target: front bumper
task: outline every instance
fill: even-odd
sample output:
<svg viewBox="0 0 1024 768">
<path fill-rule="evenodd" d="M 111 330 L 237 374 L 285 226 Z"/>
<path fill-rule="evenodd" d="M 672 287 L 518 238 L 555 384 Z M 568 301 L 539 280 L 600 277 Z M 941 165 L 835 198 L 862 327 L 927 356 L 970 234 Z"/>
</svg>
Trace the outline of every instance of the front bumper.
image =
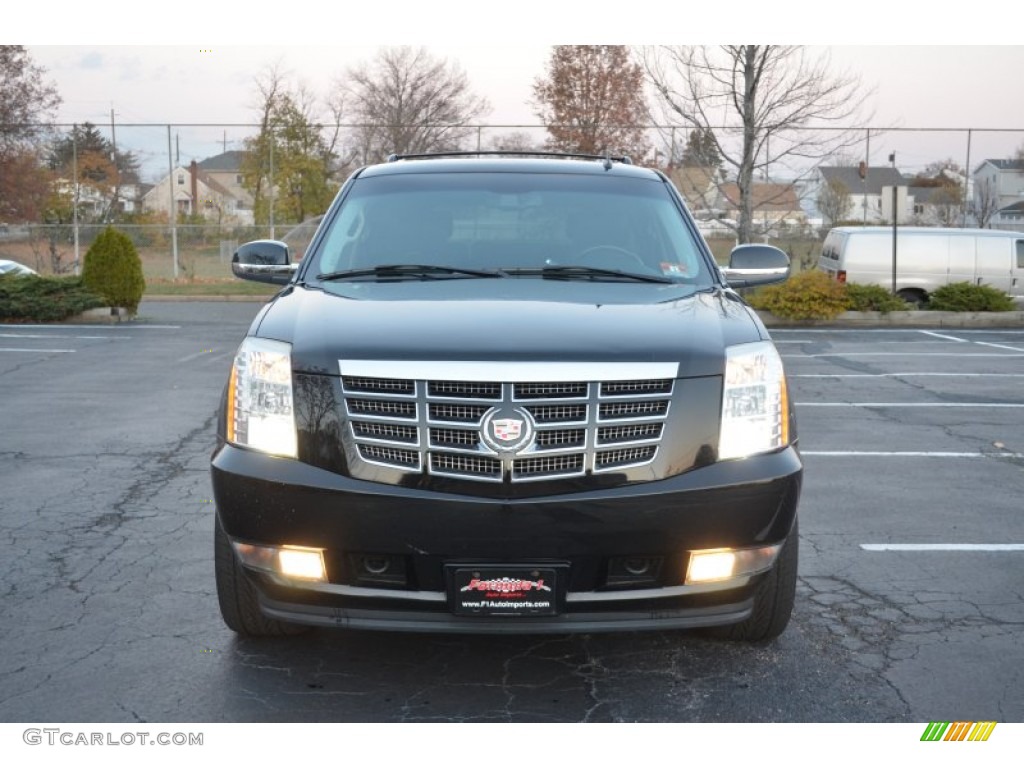
<svg viewBox="0 0 1024 768">
<path fill-rule="evenodd" d="M 356 480 L 302 463 L 223 445 L 213 457 L 212 473 L 219 523 L 233 541 L 274 546 L 288 544 L 325 549 L 329 584 L 302 584 L 274 574 L 246 570 L 259 594 L 262 611 L 270 618 L 310 625 L 392 630 L 487 633 L 585 632 L 703 627 L 736 623 L 750 616 L 758 575 L 696 586 L 683 585 L 690 550 L 749 547 L 779 543 L 787 537 L 795 517 L 803 471 L 795 448 L 740 461 L 722 462 L 659 481 L 528 499 L 479 498 Z M 564 574 L 557 616 L 459 617 L 450 610 L 445 569 L 459 563 L 511 563 L 558 564 Z M 354 552 L 402 559 L 404 583 L 387 585 L 363 584 L 351 563 Z M 608 584 L 609 562 L 626 557 L 656 557 L 661 564 L 656 581 L 624 588 Z"/>
</svg>

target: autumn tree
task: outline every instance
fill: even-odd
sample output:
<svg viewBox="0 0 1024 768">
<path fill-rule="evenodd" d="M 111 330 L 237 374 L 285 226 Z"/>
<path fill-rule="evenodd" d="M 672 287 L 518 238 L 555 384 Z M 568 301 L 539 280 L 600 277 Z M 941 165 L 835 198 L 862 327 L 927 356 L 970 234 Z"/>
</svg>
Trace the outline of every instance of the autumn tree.
<svg viewBox="0 0 1024 768">
<path fill-rule="evenodd" d="M 125 184 L 137 183 L 139 179 L 139 160 L 133 152 L 118 150 L 92 123 L 86 122 L 81 125 L 74 126 L 71 131 L 57 137 L 53 142 L 48 153 L 47 164 L 56 175 L 68 183 L 77 178 L 79 184 L 94 189 L 105 202 L 104 208 L 97 218 L 101 221 L 108 222 L 116 218 L 121 194 L 121 187 Z M 77 168 L 72 166 L 77 162 Z"/>
<path fill-rule="evenodd" d="M 49 129 L 48 125 L 61 101 L 55 86 L 45 79 L 45 70 L 34 63 L 24 46 L 0 46 L 0 221 L 22 221 L 37 220 L 48 193 L 48 175 L 42 165 L 42 146 Z"/>
<path fill-rule="evenodd" d="M 680 121 L 694 129 L 713 130 L 714 145 L 738 186 L 740 202 L 737 236 L 740 243 L 750 242 L 755 232 L 753 193 L 755 174 L 773 167 L 793 173 L 808 172 L 815 162 L 851 145 L 858 135 L 854 130 L 863 97 L 860 80 L 847 74 L 832 75 L 827 55 L 812 59 L 803 47 L 738 45 L 715 48 L 686 46 L 649 48 L 644 51 L 644 67 L 666 121 Z"/>
<path fill-rule="evenodd" d="M 548 129 L 547 148 L 556 151 L 596 154 L 606 152 L 629 155 L 634 161 L 643 161 L 651 151 L 644 127 L 649 115 L 644 96 L 644 74 L 641 65 L 632 61 L 627 47 L 612 45 L 561 45 L 552 47 L 546 75 L 535 80 L 533 88 L 535 113 Z"/>
<path fill-rule="evenodd" d="M 394 47 L 381 49 L 373 60 L 351 68 L 336 82 L 336 89 L 345 94 L 347 113 L 351 122 L 359 124 L 352 139 L 363 162 L 379 162 L 391 154 L 412 154 L 459 149 L 474 130 L 470 125 L 490 111 L 488 101 L 472 92 L 467 76 L 458 65 L 431 56 L 425 48 Z"/>
<path fill-rule="evenodd" d="M 333 124 L 324 126 L 318 113 L 324 108 L 304 85 L 292 85 L 279 65 L 272 65 L 257 77 L 255 107 L 258 111 L 259 129 L 257 135 L 245 140 L 242 164 L 243 185 L 253 194 L 255 222 L 264 225 L 273 219 L 278 221 L 299 222 L 325 211 L 338 188 L 335 171 L 339 116 L 332 103 L 326 106 Z"/>
</svg>

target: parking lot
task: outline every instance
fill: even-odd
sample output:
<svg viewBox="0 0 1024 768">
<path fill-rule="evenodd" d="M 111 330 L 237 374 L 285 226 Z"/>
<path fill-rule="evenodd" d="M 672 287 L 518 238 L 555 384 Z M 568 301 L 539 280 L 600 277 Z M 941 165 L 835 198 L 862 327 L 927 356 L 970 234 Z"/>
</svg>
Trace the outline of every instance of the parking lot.
<svg viewBox="0 0 1024 768">
<path fill-rule="evenodd" d="M 457 721 L 839 721 L 1024 720 L 1024 330 L 782 329 L 772 333 L 787 365 L 806 467 L 801 514 L 800 587 L 793 622 L 781 639 L 767 645 L 730 645 L 685 632 L 551 637 L 464 637 L 320 631 L 298 638 L 267 641 L 239 640 L 221 624 L 215 595 L 212 549 L 213 512 L 208 471 L 216 409 L 234 350 L 259 308 L 256 303 L 143 303 L 140 322 L 110 326 L 0 326 L 0 720 L 8 722 Z"/>
</svg>

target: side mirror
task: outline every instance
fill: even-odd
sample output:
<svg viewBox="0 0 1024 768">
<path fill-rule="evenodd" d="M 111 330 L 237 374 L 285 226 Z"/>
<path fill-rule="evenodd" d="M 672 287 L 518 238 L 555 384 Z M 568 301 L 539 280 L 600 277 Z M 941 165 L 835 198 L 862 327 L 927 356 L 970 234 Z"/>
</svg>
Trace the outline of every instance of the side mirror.
<svg viewBox="0 0 1024 768">
<path fill-rule="evenodd" d="M 258 240 L 242 244 L 234 254 L 232 260 L 232 273 L 239 278 L 265 283 L 284 284 L 290 282 L 297 269 L 297 265 L 291 263 L 288 246 L 284 242 L 273 240 Z"/>
<path fill-rule="evenodd" d="M 790 276 L 790 261 L 787 254 L 774 246 L 762 244 L 746 244 L 735 247 L 731 252 L 728 267 L 722 270 L 724 276 L 732 287 L 741 288 L 783 282 Z"/>
</svg>

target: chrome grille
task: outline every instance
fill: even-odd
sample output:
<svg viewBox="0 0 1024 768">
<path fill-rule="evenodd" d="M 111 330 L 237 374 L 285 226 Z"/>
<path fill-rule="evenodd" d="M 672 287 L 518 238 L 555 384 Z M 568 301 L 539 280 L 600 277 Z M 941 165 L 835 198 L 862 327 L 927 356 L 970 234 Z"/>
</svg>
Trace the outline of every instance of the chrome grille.
<svg viewBox="0 0 1024 768">
<path fill-rule="evenodd" d="M 532 370 L 529 380 L 484 380 L 492 366 L 472 368 L 466 377 L 466 364 L 448 364 L 455 376 L 400 378 L 407 373 L 405 363 L 368 363 L 369 370 L 386 367 L 389 375 L 377 377 L 366 374 L 367 367 L 356 361 L 350 374 L 342 363 L 342 381 L 351 438 L 356 444 L 358 458 L 369 463 L 439 476 L 491 482 L 531 482 L 609 472 L 653 462 L 661 443 L 674 389 L 674 378 L 662 377 L 672 371 L 668 364 L 657 364 L 663 376 L 642 379 L 617 376 L 607 381 L 547 380 Z M 500 430 L 523 430 L 521 442 L 500 435 Z M 445 368 L 445 363 L 419 363 L 420 369 Z M 609 364 L 614 373 L 624 372 L 625 364 Z M 589 364 L 589 372 L 604 372 L 604 366 Z"/>
</svg>

